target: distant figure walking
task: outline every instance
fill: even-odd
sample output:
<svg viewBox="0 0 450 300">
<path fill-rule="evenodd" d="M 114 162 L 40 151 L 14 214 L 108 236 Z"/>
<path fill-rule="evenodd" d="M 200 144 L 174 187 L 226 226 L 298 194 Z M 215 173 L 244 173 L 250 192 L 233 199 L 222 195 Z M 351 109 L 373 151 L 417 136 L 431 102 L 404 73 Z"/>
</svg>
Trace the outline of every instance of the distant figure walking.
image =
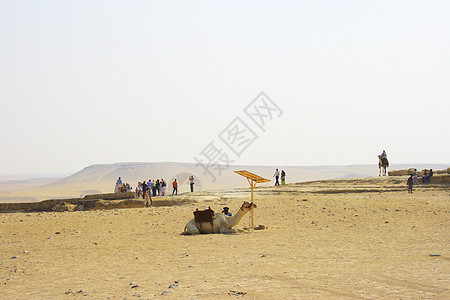
<svg viewBox="0 0 450 300">
<path fill-rule="evenodd" d="M 190 176 L 189 177 L 190 189 L 192 193 L 194 190 L 194 176 L 192 175 Z"/>
<path fill-rule="evenodd" d="M 282 170 L 281 173 L 281 185 L 285 185 L 286 184 L 285 182 L 286 174 L 284 170 Z"/>
<path fill-rule="evenodd" d="M 275 181 L 275 186 L 279 186 L 280 184 L 279 185 L 279 180 L 280 172 L 278 170 L 277 168 L 273 176 L 274 178 L 275 176 L 276 183 Z"/>
<path fill-rule="evenodd" d="M 116 182 L 117 185 L 121 186 L 123 183 L 121 178 L 120 176 Z"/>
<path fill-rule="evenodd" d="M 413 191 L 413 175 L 411 174 L 407 181 L 408 191 L 408 193 L 412 193 Z"/>
<path fill-rule="evenodd" d="M 383 176 L 386 176 L 386 172 L 388 167 L 389 167 L 389 162 L 385 151 L 384 149 L 381 155 L 378 155 L 379 161 L 379 165 L 378 163 L 379 169 L 379 175 L 380 177 L 383 169 Z"/>
<path fill-rule="evenodd" d="M 177 179 L 174 179 L 173 184 L 172 182 L 173 190 L 172 195 L 175 195 L 173 194 L 177 195 L 178 184 Z"/>
</svg>

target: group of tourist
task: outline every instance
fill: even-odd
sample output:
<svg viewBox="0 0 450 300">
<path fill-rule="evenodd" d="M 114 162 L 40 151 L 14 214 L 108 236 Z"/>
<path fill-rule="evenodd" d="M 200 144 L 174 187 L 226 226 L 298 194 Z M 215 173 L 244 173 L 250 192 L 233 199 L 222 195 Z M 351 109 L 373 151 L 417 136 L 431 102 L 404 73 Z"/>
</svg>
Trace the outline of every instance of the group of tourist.
<svg viewBox="0 0 450 300">
<path fill-rule="evenodd" d="M 418 185 L 418 173 L 417 169 L 414 169 L 414 171 L 410 176 L 407 181 L 408 191 L 408 193 L 412 193 L 413 187 L 414 185 Z M 429 183 L 430 181 L 430 179 L 433 175 L 433 171 L 431 168 L 429 171 L 425 169 L 423 174 L 422 177 L 422 184 Z"/>
<path fill-rule="evenodd" d="M 120 176 L 116 182 L 114 190 L 115 193 L 119 193 L 130 192 L 132 191 L 132 188 L 130 184 L 128 183 L 123 183 L 121 178 Z"/>
<path fill-rule="evenodd" d="M 152 180 L 150 178 L 148 181 L 138 182 L 137 186 L 135 191 L 138 196 L 144 198 L 146 193 L 148 193 L 150 197 L 151 196 L 165 196 L 167 191 L 167 184 L 165 180 L 163 179 Z"/>
<path fill-rule="evenodd" d="M 425 169 L 423 174 L 422 177 L 422 184 L 429 183 L 430 181 L 430 179 L 433 175 L 433 171 L 431 168 L 429 171 Z M 417 169 L 414 169 L 414 171 L 412 175 L 413 177 L 413 183 L 414 185 L 418 185 L 418 173 Z"/>
<path fill-rule="evenodd" d="M 138 182 L 135 191 L 136 195 L 145 199 L 145 206 L 147 207 L 152 205 L 152 201 L 151 197 L 161 196 L 165 196 L 167 193 L 167 182 L 163 179 L 152 180 L 150 178 L 148 181 Z M 120 176 L 116 182 L 114 193 L 127 192 L 132 192 L 132 187 L 127 183 L 124 184 Z M 172 183 L 172 195 L 178 195 L 178 182 L 175 178 Z M 194 175 L 189 176 L 190 191 L 193 192 L 194 190 Z"/>
<path fill-rule="evenodd" d="M 277 168 L 273 176 L 274 178 L 275 176 L 275 186 L 279 186 L 280 185 L 279 181 L 280 175 L 280 173 L 278 169 Z M 281 173 L 281 185 L 285 185 L 286 174 L 284 170 L 282 170 Z"/>
</svg>

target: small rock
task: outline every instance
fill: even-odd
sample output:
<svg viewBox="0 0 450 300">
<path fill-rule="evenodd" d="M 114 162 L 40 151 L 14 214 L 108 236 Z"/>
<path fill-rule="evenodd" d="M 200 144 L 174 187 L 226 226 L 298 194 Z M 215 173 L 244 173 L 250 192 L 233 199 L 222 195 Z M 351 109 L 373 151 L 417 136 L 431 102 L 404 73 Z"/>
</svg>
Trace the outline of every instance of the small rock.
<svg viewBox="0 0 450 300">
<path fill-rule="evenodd" d="M 80 289 L 81 290 L 79 290 L 75 293 L 82 293 L 84 291 Z"/>
<path fill-rule="evenodd" d="M 248 293 L 244 292 L 241 292 L 239 291 L 229 290 L 231 291 L 227 294 L 233 296 L 237 296 L 242 295 L 242 296 Z"/>
<path fill-rule="evenodd" d="M 61 232 L 55 232 L 55 234 L 61 234 Z"/>
<path fill-rule="evenodd" d="M 176 283 L 172 284 L 169 286 L 170 289 L 175 288 L 180 286 Z"/>
<path fill-rule="evenodd" d="M 11 259 L 17 259 L 19 257 L 17 256 L 12 256 Z"/>
<path fill-rule="evenodd" d="M 71 293 L 72 292 L 71 289 L 67 290 L 65 293 L 66 295 Z"/>
<path fill-rule="evenodd" d="M 173 291 L 171 290 L 166 290 L 162 292 L 161 295 L 164 295 L 169 293 L 173 293 Z"/>
<path fill-rule="evenodd" d="M 136 288 L 140 286 L 137 284 L 133 285 L 132 284 L 131 288 Z"/>
<path fill-rule="evenodd" d="M 262 255 L 260 256 L 262 257 L 266 257 L 268 256 L 264 254 Z"/>
</svg>

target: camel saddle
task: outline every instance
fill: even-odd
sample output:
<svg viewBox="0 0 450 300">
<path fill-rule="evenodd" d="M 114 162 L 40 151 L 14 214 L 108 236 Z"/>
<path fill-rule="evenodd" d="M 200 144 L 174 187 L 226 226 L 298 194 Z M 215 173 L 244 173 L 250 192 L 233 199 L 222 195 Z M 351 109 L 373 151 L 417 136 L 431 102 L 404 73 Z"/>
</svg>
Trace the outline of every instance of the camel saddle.
<svg viewBox="0 0 450 300">
<path fill-rule="evenodd" d="M 210 208 L 209 208 L 205 210 L 199 210 L 197 209 L 194 213 L 193 211 L 195 222 L 213 222 L 214 216 L 214 211 Z"/>
</svg>

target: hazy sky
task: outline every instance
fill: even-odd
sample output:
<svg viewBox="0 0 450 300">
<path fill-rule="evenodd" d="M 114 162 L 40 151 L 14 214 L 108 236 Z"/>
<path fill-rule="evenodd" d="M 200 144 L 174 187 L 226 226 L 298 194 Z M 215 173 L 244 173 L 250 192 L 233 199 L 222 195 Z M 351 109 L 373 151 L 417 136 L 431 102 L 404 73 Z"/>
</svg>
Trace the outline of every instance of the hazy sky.
<svg viewBox="0 0 450 300">
<path fill-rule="evenodd" d="M 449 163 L 450 143 L 449 125 L 450 105 L 450 1 L 88 1 L 0 1 L 0 174 L 39 173 L 71 173 L 91 164 L 123 162 L 195 162 L 194 156 L 201 160 L 227 158 L 235 164 L 276 165 L 377 164 L 377 155 L 385 148 L 392 163 L 419 162 Z M 279 109 L 267 111 L 259 106 L 264 126 L 260 127 L 243 111 L 263 90 Z M 228 147 L 230 143 L 241 148 L 236 154 Z"/>
</svg>

